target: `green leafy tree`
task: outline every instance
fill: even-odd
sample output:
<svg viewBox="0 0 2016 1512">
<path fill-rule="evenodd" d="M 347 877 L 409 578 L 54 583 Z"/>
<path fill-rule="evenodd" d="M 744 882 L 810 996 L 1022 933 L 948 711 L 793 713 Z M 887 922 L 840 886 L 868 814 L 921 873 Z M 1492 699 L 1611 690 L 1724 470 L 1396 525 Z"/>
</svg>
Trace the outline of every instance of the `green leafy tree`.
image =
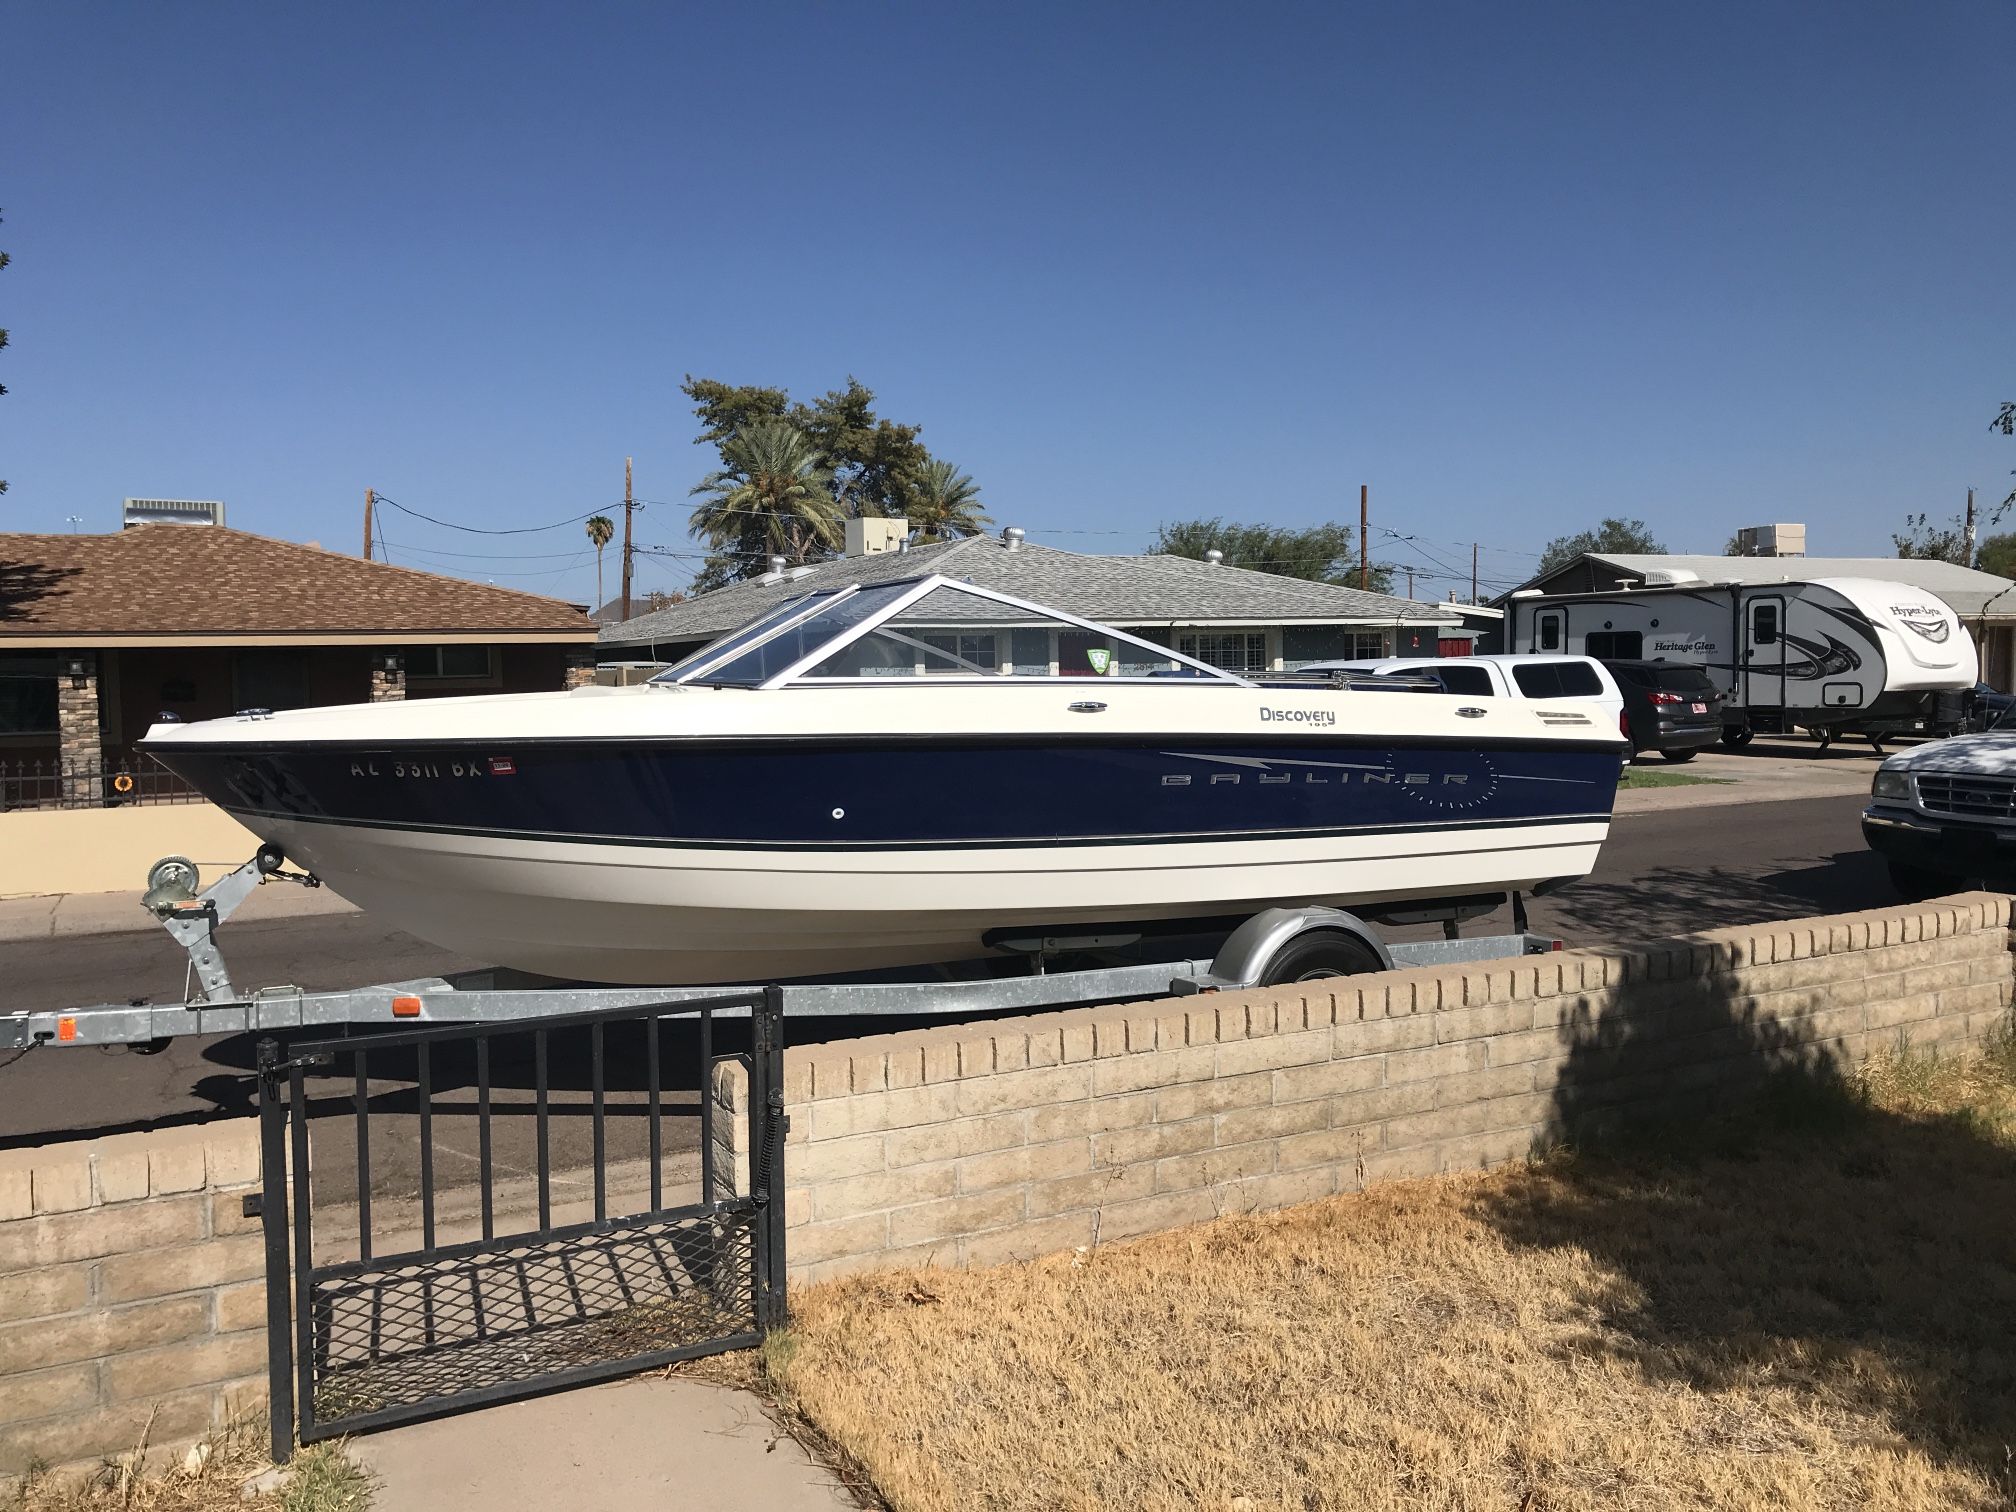
<svg viewBox="0 0 2016 1512">
<path fill-rule="evenodd" d="M 1351 527 L 1333 521 L 1301 530 L 1257 524 L 1230 523 L 1214 518 L 1162 524 L 1150 552 L 1202 560 L 1210 549 L 1221 551 L 1225 564 L 1270 574 L 1356 587 L 1359 580 Z M 1392 568 L 1375 563 L 1369 576 L 1372 591 L 1391 593 Z"/>
<path fill-rule="evenodd" d="M 789 415 L 827 459 L 832 471 L 832 490 L 847 517 L 914 517 L 912 512 L 920 508 L 923 474 L 932 459 L 920 439 L 921 427 L 900 425 L 880 418 L 873 411 L 874 394 L 850 376 L 845 387 L 823 394 L 810 405 L 795 405 Z"/>
<path fill-rule="evenodd" d="M 1604 518 L 1594 529 L 1550 540 L 1541 557 L 1539 573 L 1548 573 L 1588 553 L 1623 554 L 1663 554 L 1667 549 L 1654 538 L 1648 525 L 1640 519 Z"/>
<path fill-rule="evenodd" d="M 979 490 L 973 479 L 949 462 L 933 458 L 924 465 L 916 499 L 907 515 L 912 527 L 912 540 L 925 544 L 980 534 L 992 524 L 991 517 L 982 512 Z"/>
<path fill-rule="evenodd" d="M 1906 515 L 1905 529 L 1891 536 L 1899 559 L 1939 560 L 1967 566 L 1967 547 L 1964 519 L 1957 515 L 1942 524 L 1934 525 L 1925 513 Z"/>
<path fill-rule="evenodd" d="M 725 466 L 690 490 L 704 500 L 690 515 L 690 529 L 708 543 L 715 557 L 738 559 L 743 564 L 739 576 L 763 571 L 762 557 L 781 554 L 791 566 L 824 559 L 841 545 L 845 518 L 831 488 L 831 468 L 801 429 L 785 420 L 770 419 L 753 423 L 720 445 Z"/>
<path fill-rule="evenodd" d="M 586 533 L 596 552 L 597 574 L 597 590 L 596 601 L 598 608 L 605 602 L 603 587 L 603 552 L 615 533 L 614 522 L 609 517 L 598 514 L 590 517 L 585 523 Z"/>
<path fill-rule="evenodd" d="M 734 469 L 727 449 L 746 433 L 766 424 L 783 423 L 799 431 L 823 460 L 826 488 L 841 521 L 854 517 L 904 517 L 923 523 L 930 511 L 925 479 L 933 460 L 920 439 L 920 428 L 894 423 L 875 414 L 873 392 L 850 376 L 843 388 L 832 390 L 808 404 L 793 402 L 784 389 L 732 385 L 688 375 L 682 386 L 703 426 L 698 440 L 721 449 L 724 467 Z M 693 582 L 695 591 L 704 591 L 761 571 L 760 552 L 716 550 Z"/>
<path fill-rule="evenodd" d="M 1975 564 L 1979 570 L 2007 578 L 2016 578 L 2016 533 L 2000 533 L 1988 537 L 1980 543 Z"/>
<path fill-rule="evenodd" d="M 1725 557 L 1739 557 L 1747 555 L 1742 538 L 1739 533 L 1730 537 L 1726 542 L 1722 552 Z"/>
</svg>

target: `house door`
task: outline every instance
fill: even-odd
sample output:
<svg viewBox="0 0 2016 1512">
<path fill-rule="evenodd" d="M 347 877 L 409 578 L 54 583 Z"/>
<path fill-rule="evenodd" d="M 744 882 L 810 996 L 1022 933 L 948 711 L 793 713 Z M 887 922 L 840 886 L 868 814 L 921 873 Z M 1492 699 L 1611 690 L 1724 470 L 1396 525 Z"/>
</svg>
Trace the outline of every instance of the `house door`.
<svg viewBox="0 0 2016 1512">
<path fill-rule="evenodd" d="M 1742 691 L 1745 704 L 1752 709 L 1784 707 L 1785 685 L 1784 598 L 1779 595 L 1761 595 L 1750 600 L 1746 609 Z"/>
</svg>

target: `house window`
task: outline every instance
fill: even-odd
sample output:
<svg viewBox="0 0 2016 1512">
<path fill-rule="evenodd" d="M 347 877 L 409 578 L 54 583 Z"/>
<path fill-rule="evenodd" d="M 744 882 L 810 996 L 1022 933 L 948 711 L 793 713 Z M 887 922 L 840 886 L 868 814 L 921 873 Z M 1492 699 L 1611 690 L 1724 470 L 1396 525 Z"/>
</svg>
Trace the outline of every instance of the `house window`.
<svg viewBox="0 0 2016 1512">
<path fill-rule="evenodd" d="M 1387 643 L 1384 633 L 1375 632 L 1353 632 L 1351 636 L 1352 647 L 1349 659 L 1377 659 L 1387 655 Z"/>
<path fill-rule="evenodd" d="M 1215 634 L 1184 634 L 1179 637 L 1177 648 L 1182 654 L 1222 670 L 1240 674 L 1268 671 L 1266 637 L 1264 633 L 1219 633 Z"/>
<path fill-rule="evenodd" d="M 1604 660 L 1637 660 L 1643 657 L 1643 633 L 1639 631 L 1590 631 L 1585 638 L 1585 654 Z"/>
<path fill-rule="evenodd" d="M 452 680 L 472 682 L 493 682 L 498 680 L 496 647 L 476 645 L 431 645 L 407 648 L 404 652 L 406 675 L 409 680 Z"/>
<path fill-rule="evenodd" d="M 922 670 L 928 674 L 970 674 L 973 667 L 993 672 L 997 665 L 996 636 L 991 632 L 976 633 L 919 633 L 914 638 L 956 660 L 927 656 L 922 658 Z"/>
<path fill-rule="evenodd" d="M 48 735 L 57 732 L 57 668 L 55 654 L 0 655 L 0 735 Z"/>
</svg>

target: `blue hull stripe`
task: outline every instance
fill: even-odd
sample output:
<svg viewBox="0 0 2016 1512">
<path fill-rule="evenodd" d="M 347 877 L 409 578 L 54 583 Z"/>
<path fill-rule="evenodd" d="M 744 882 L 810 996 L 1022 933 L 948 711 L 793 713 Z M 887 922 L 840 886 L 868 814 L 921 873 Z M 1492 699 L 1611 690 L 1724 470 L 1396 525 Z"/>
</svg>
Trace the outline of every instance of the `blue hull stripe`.
<svg viewBox="0 0 2016 1512">
<path fill-rule="evenodd" d="M 1010 839 L 911 841 L 885 844 L 826 841 L 725 841 L 683 837 L 660 837 L 537 830 L 515 830 L 357 819 L 339 819 L 243 809 L 230 810 L 240 820 L 278 819 L 291 822 L 448 835 L 473 838 L 648 847 L 669 849 L 852 852 L 970 849 L 979 850 L 1035 848 L 1068 849 L 1242 841 L 1253 842 L 1518 829 L 1576 823 L 1610 823 L 1609 813 L 1594 813 L 1553 817 L 1269 831 L 1223 831 L 1168 834 L 1014 838 Z M 1556 842 L 1579 845 L 1587 841 Z"/>
<path fill-rule="evenodd" d="M 1601 821 L 1612 808 L 1621 766 L 1617 745 L 1410 745 L 1306 733 L 1291 739 L 1063 743 L 1023 736 L 1018 742 L 828 742 L 817 737 L 759 744 L 469 742 L 398 748 L 271 747 L 263 750 L 163 745 L 159 759 L 226 810 L 251 817 L 452 833 L 576 838 L 592 843 L 819 851 L 1091 845 L 1299 838 Z"/>
</svg>

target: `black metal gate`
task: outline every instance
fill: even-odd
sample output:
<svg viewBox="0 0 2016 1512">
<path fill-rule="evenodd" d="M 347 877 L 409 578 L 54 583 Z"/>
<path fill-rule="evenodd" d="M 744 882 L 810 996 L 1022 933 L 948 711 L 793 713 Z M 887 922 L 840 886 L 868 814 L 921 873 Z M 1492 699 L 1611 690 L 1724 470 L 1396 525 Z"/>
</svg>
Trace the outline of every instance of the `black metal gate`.
<svg viewBox="0 0 2016 1512">
<path fill-rule="evenodd" d="M 300 1443 L 617 1376 L 681 1359 L 754 1345 L 784 1314 L 780 993 L 774 988 L 692 1002 L 575 1013 L 259 1046 L 272 1438 L 276 1463 Z M 341 1171 L 310 1173 L 309 1121 L 318 1100 L 355 1122 L 355 1216 L 319 1235 L 317 1222 L 348 1195 Z M 719 1119 L 711 1092 L 719 1014 L 747 1009 L 750 1021 L 746 1109 Z M 668 1172 L 667 1104 L 683 1094 L 664 1077 L 666 1052 L 696 1069 L 696 1106 L 670 1109 L 697 1132 L 697 1159 Z M 584 1169 L 555 1168 L 555 1120 L 585 1121 L 590 1140 Z M 460 1168 L 445 1185 L 436 1179 L 444 1088 L 459 1131 L 474 1132 L 475 1148 L 448 1145 Z M 408 1117 L 411 1129 L 382 1128 L 375 1225 L 373 1121 Z M 351 1153 L 349 1141 L 318 1142 L 317 1158 L 332 1168 Z M 529 1071 L 530 1082 L 499 1097 L 500 1071 Z M 621 1163 L 611 1148 L 611 1121 L 635 1158 Z M 499 1156 L 499 1116 L 516 1121 Z"/>
</svg>

